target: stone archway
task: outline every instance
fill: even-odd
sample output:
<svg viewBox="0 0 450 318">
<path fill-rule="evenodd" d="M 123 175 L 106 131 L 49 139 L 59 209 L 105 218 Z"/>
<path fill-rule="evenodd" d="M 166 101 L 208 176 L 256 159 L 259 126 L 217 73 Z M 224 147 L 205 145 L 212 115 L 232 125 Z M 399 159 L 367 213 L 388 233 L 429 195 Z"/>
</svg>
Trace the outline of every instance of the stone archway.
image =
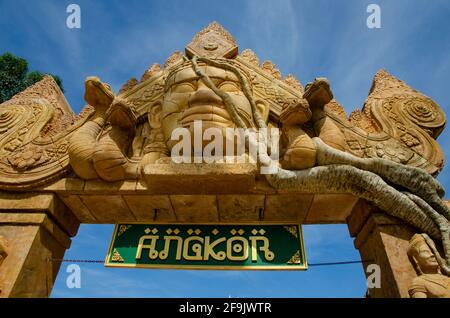
<svg viewBox="0 0 450 318">
<path fill-rule="evenodd" d="M 382 268 L 382 288 L 369 290 L 372 297 L 408 297 L 408 283 L 417 276 L 406 254 L 408 242 L 415 232 L 425 232 L 444 247 L 445 260 L 435 255 L 443 272 L 449 273 L 450 245 L 450 210 L 443 199 L 443 187 L 433 178 L 443 169 L 444 157 L 436 139 L 445 127 L 445 114 L 435 102 L 383 70 L 377 73 L 362 112 L 356 110 L 348 118 L 343 108 L 333 97 L 329 82 L 321 77 L 305 87 L 291 75 L 283 78 L 273 62 L 259 63 L 258 57 L 250 49 L 239 53 L 235 39 L 215 21 L 198 33 L 186 48 L 185 55 L 175 51 L 162 66 L 155 64 L 144 73 L 140 81 L 133 78 L 125 84 L 117 95 L 95 76 L 85 80 L 85 99 L 88 104 L 77 117 L 73 113 L 63 94 L 50 76 L 0 105 L 0 296 L 49 296 L 60 265 L 51 259 L 62 259 L 80 223 L 159 222 L 297 222 L 303 224 L 330 223 L 347 223 L 362 258 L 372 260 Z M 274 160 L 266 142 L 255 163 L 174 163 L 171 151 L 174 145 L 171 133 L 177 129 L 195 130 L 195 120 L 202 120 L 215 128 L 280 128 L 279 165 Z M 272 176 L 261 171 L 269 168 L 275 171 Z M 247 136 L 248 148 L 255 142 Z"/>
<path fill-rule="evenodd" d="M 405 250 L 414 231 L 410 226 L 370 206 L 364 201 L 348 195 L 333 194 L 321 195 L 297 194 L 245 194 L 244 188 L 240 193 L 228 194 L 221 193 L 221 186 L 210 188 L 210 193 L 216 190 L 217 194 L 161 194 L 149 194 L 147 190 L 142 191 L 125 184 L 117 184 L 117 189 L 99 181 L 86 182 L 71 178 L 66 178 L 33 194 L 3 193 L 0 197 L 0 235 L 6 243 L 7 256 L 0 268 L 1 297 L 48 297 L 61 264 L 51 259 L 63 259 L 65 250 L 70 247 L 71 239 L 76 233 L 80 223 L 113 223 L 110 216 L 113 208 L 117 222 L 136 221 L 155 223 L 159 221 L 186 222 L 255 221 L 267 222 L 276 221 L 293 221 L 305 224 L 347 223 L 351 236 L 355 237 L 355 246 L 364 260 L 372 260 L 381 267 L 381 289 L 370 290 L 371 297 L 408 297 L 408 286 L 415 275 L 414 269 L 408 260 L 406 253 L 398 252 Z M 243 175 L 235 175 L 242 185 Z"/>
</svg>

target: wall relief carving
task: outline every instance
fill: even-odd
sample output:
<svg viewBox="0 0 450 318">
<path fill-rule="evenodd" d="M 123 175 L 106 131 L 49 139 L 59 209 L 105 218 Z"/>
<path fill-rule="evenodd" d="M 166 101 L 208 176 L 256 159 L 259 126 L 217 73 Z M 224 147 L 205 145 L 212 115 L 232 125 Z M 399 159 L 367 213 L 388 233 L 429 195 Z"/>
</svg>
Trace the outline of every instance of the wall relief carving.
<svg viewBox="0 0 450 318">
<path fill-rule="evenodd" d="M 412 298 L 450 298 L 450 277 L 443 275 L 442 270 L 439 263 L 444 261 L 438 261 L 441 257 L 438 253 L 436 248 L 433 242 L 425 239 L 423 235 L 416 234 L 411 238 L 408 250 L 408 255 L 417 272 L 418 277 L 414 278 L 409 288 L 409 293 Z"/>
<path fill-rule="evenodd" d="M 70 171 L 68 152 L 69 136 L 82 125 L 89 115 L 89 110 L 85 110 L 78 116 L 74 115 L 58 86 L 51 77 L 46 76 L 43 80 L 15 96 L 10 100 L 0 105 L 0 188 L 5 189 L 18 190 L 32 188 L 59 178 Z"/>
</svg>

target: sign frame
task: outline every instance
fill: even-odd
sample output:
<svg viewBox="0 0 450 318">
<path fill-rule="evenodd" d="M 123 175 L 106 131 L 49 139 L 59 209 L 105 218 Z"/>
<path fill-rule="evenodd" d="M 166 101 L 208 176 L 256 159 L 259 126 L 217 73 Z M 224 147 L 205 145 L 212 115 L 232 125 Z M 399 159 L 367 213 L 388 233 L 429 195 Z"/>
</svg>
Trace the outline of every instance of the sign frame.
<svg viewBox="0 0 450 318">
<path fill-rule="evenodd" d="M 110 268 L 130 268 L 153 269 L 180 270 L 239 270 L 262 271 L 306 271 L 308 267 L 307 257 L 304 244 L 302 224 L 297 222 L 259 222 L 255 221 L 243 222 L 188 222 L 167 222 L 163 221 L 159 222 L 136 222 L 138 221 L 128 222 L 124 222 L 116 223 L 114 229 L 105 260 L 104 266 Z M 259 266 L 245 265 L 241 266 L 221 265 L 189 265 L 157 264 L 137 264 L 110 262 L 115 240 L 120 225 L 135 225 L 133 224 L 146 225 L 154 225 L 195 226 L 200 226 L 204 225 L 209 226 L 213 225 L 222 226 L 261 226 L 268 225 L 291 226 L 293 225 L 298 226 L 298 239 L 300 246 L 300 251 L 304 257 L 304 261 L 303 265 L 291 265 L 269 266 Z"/>
</svg>

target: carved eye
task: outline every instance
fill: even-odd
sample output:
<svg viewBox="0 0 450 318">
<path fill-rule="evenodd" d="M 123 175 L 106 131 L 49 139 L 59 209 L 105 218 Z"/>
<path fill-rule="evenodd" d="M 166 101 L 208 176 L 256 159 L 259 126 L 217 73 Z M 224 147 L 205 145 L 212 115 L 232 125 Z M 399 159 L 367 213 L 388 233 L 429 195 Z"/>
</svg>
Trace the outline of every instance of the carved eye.
<svg viewBox="0 0 450 318">
<path fill-rule="evenodd" d="M 430 251 L 426 250 L 422 250 L 419 252 L 419 256 L 423 258 L 428 258 L 432 256 L 432 253 Z"/>
<path fill-rule="evenodd" d="M 186 83 L 183 83 L 177 84 L 172 87 L 172 92 L 177 93 L 190 93 L 195 91 L 195 88 L 193 84 L 185 82 Z"/>
<path fill-rule="evenodd" d="M 236 92 L 240 91 L 240 87 L 235 83 L 230 81 L 224 81 L 217 87 L 220 89 L 226 92 Z"/>
</svg>

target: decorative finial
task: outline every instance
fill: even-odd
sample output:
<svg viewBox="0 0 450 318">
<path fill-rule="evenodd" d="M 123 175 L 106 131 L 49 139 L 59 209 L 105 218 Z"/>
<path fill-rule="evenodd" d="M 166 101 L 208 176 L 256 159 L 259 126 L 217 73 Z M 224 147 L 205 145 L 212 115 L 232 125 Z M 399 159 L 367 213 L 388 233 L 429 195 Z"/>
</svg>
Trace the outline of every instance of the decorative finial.
<svg viewBox="0 0 450 318">
<path fill-rule="evenodd" d="M 238 54 L 238 48 L 235 40 L 229 32 L 224 29 L 221 25 L 216 22 L 211 22 L 208 26 L 198 33 L 195 36 L 191 42 L 186 48 L 186 55 L 190 58 L 195 55 L 211 58 L 218 58 L 222 57 L 232 59 Z"/>
</svg>

